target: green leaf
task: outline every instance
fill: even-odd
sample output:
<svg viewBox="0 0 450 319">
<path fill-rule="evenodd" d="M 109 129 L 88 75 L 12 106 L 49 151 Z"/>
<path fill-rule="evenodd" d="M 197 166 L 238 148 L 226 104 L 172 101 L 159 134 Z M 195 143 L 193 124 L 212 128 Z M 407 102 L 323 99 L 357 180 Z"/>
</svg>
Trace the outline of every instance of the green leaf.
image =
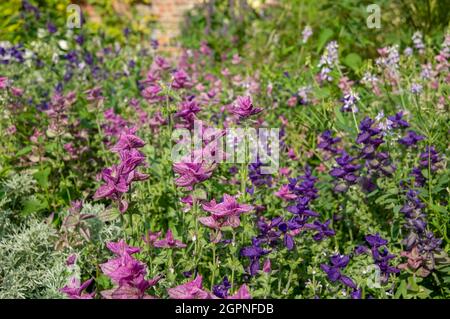
<svg viewBox="0 0 450 319">
<path fill-rule="evenodd" d="M 429 179 L 429 173 L 428 169 L 422 169 L 421 172 L 423 176 L 427 179 Z"/>
<path fill-rule="evenodd" d="M 108 208 L 99 213 L 98 217 L 101 221 L 105 222 L 109 222 L 114 220 L 118 218 L 120 215 L 120 214 L 119 210 L 115 207 L 111 207 L 109 208 Z"/>
<path fill-rule="evenodd" d="M 354 72 L 358 71 L 362 64 L 362 60 L 360 56 L 358 54 L 354 53 L 350 53 L 343 59 L 344 64 L 351 68 Z"/>
<path fill-rule="evenodd" d="M 51 172 L 51 168 L 49 167 L 45 167 L 47 168 L 42 169 L 37 172 L 33 174 L 34 177 L 38 183 L 42 188 L 47 189 L 49 184 L 48 182 L 48 178 Z"/>
<path fill-rule="evenodd" d="M 21 212 L 22 214 L 27 215 L 37 212 L 44 209 L 48 208 L 48 204 L 47 201 L 39 199 L 40 198 L 34 197 L 30 197 L 30 198 L 23 199 L 21 203 L 23 206 L 23 208 Z"/>
<path fill-rule="evenodd" d="M 322 31 L 319 36 L 318 43 L 317 52 L 320 52 L 328 41 L 330 40 L 333 35 L 333 30 L 327 28 Z"/>
<path fill-rule="evenodd" d="M 31 146 L 26 146 L 28 147 L 25 147 L 20 150 L 16 153 L 17 158 L 18 157 L 22 156 L 31 152 L 32 148 Z"/>
</svg>

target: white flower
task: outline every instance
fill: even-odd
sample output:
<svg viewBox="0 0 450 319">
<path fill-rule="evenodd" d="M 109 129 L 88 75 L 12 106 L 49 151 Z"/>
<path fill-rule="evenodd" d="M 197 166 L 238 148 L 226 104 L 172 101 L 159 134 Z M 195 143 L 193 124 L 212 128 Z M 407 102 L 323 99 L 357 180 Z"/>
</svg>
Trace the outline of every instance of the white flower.
<svg viewBox="0 0 450 319">
<path fill-rule="evenodd" d="M 44 38 L 47 34 L 48 33 L 45 29 L 41 28 L 39 28 L 37 34 L 38 38 Z"/>
<path fill-rule="evenodd" d="M 64 40 L 59 40 L 58 42 L 58 46 L 59 46 L 61 50 L 67 51 L 69 48 L 68 42 Z"/>
<path fill-rule="evenodd" d="M 380 112 L 379 112 L 375 118 L 376 121 L 382 121 L 380 120 L 384 118 L 384 112 L 382 111 Z"/>
</svg>

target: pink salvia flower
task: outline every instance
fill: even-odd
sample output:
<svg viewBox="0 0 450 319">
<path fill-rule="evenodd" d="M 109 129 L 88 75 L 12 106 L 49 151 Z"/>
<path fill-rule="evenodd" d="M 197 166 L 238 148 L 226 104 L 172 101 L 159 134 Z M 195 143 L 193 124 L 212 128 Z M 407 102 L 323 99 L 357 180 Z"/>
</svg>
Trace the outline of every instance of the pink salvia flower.
<svg viewBox="0 0 450 319">
<path fill-rule="evenodd" d="M 142 97 L 144 97 L 147 101 L 147 102 L 151 104 L 154 103 L 161 101 L 165 98 L 159 94 L 162 92 L 162 88 L 157 84 L 152 84 L 141 91 Z"/>
<path fill-rule="evenodd" d="M 198 221 L 208 228 L 219 230 L 219 231 L 212 240 L 217 243 L 221 238 L 221 234 L 220 229 L 227 227 L 236 228 L 240 226 L 240 214 L 249 212 L 255 208 L 250 205 L 243 204 L 239 204 L 234 197 L 233 197 L 225 193 L 224 198 L 222 203 L 217 204 L 214 199 L 210 202 L 202 205 L 204 210 L 210 212 L 211 216 L 204 217 L 200 217 Z"/>
<path fill-rule="evenodd" d="M 69 266 L 73 266 L 75 263 L 77 258 L 76 254 L 71 254 L 71 256 L 70 254 L 66 260 L 66 265 Z"/>
<path fill-rule="evenodd" d="M 108 249 L 109 249 L 116 254 L 116 258 L 111 259 L 100 265 L 102 272 L 111 279 L 115 286 L 111 289 L 101 292 L 102 296 L 107 299 L 152 299 L 156 297 L 146 294 L 146 290 L 157 283 L 161 279 L 160 275 L 150 280 L 146 280 L 147 269 L 146 265 L 132 257 L 131 254 L 137 253 L 140 249 L 136 247 L 129 246 L 122 240 L 116 243 L 112 242 L 107 244 Z"/>
<path fill-rule="evenodd" d="M 226 299 L 252 299 L 248 288 L 246 284 L 242 285 L 236 293 L 232 296 L 227 297 Z"/>
<path fill-rule="evenodd" d="M 246 96 L 242 97 L 241 96 L 236 98 L 238 99 L 233 103 L 231 111 L 233 114 L 237 115 L 241 118 L 245 118 L 259 113 L 263 110 L 260 108 L 254 108 L 252 100 L 250 96 Z"/>
<path fill-rule="evenodd" d="M 241 59 L 239 55 L 238 54 L 234 54 L 232 58 L 232 64 L 236 65 L 240 63 L 241 63 Z"/>
<path fill-rule="evenodd" d="M 165 59 L 163 57 L 157 56 L 154 60 L 154 66 L 159 68 L 163 70 L 166 70 L 170 68 L 170 63 Z"/>
<path fill-rule="evenodd" d="M 137 129 L 133 128 L 131 129 L 127 129 L 120 137 L 118 141 L 111 149 L 111 151 L 119 153 L 121 161 L 118 165 L 113 165 L 112 167 L 104 169 L 101 174 L 102 178 L 105 183 L 99 187 L 94 195 L 94 199 L 107 198 L 114 200 L 118 203 L 119 211 L 123 214 L 128 208 L 128 202 L 123 199 L 122 195 L 129 191 L 132 181 L 142 181 L 148 178 L 148 175 L 136 171 L 136 168 L 145 162 L 145 156 L 135 148 L 140 148 L 146 144 L 138 137 L 134 135 Z"/>
<path fill-rule="evenodd" d="M 278 191 L 276 193 L 275 191 L 275 196 L 287 201 L 293 200 L 297 198 L 297 196 L 289 191 L 289 189 L 288 185 L 282 185 Z"/>
<path fill-rule="evenodd" d="M 154 233 L 150 231 L 148 231 L 148 232 L 146 235 L 142 236 L 143 241 L 150 246 L 154 246 L 154 243 L 158 240 L 161 235 L 161 231 L 157 232 Z"/>
<path fill-rule="evenodd" d="M 180 175 L 179 177 L 175 179 L 175 184 L 180 187 L 184 187 L 191 191 L 194 185 L 202 182 L 206 180 L 211 177 L 213 169 L 212 166 L 205 163 L 186 163 L 180 162 L 182 163 L 174 163 L 173 168 L 174 172 Z"/>
<path fill-rule="evenodd" d="M 0 89 L 5 89 L 7 86 L 8 82 L 8 78 L 6 77 L 0 77 Z"/>
<path fill-rule="evenodd" d="M 23 95 L 23 89 L 15 87 L 12 87 L 11 90 L 12 95 L 17 96 L 15 97 L 19 97 Z"/>
<path fill-rule="evenodd" d="M 293 160 L 297 160 L 298 158 L 293 148 L 289 148 L 288 153 L 288 157 Z"/>
<path fill-rule="evenodd" d="M 145 142 L 141 139 L 135 135 L 136 129 L 130 129 L 129 131 L 124 133 L 120 135 L 118 142 L 111 149 L 111 151 L 116 152 L 118 152 L 124 150 L 130 150 L 134 148 L 140 148 L 144 146 Z"/>
<path fill-rule="evenodd" d="M 289 168 L 287 167 L 282 167 L 279 169 L 279 173 L 284 176 L 288 177 L 289 176 L 291 172 Z"/>
<path fill-rule="evenodd" d="M 209 212 L 213 215 L 217 217 L 238 216 L 243 213 L 247 213 L 254 209 L 254 207 L 250 205 L 244 204 L 239 204 L 235 198 L 235 197 L 231 196 L 227 194 L 224 194 L 222 203 L 217 204 L 215 200 L 214 200 L 209 203 L 203 204 L 203 209 Z"/>
<path fill-rule="evenodd" d="M 179 240 L 174 239 L 172 231 L 169 229 L 166 234 L 165 238 L 161 240 L 159 240 L 154 243 L 154 247 L 163 248 L 184 248 L 187 246 Z"/>
<path fill-rule="evenodd" d="M 110 242 L 106 244 L 107 248 L 112 252 L 117 255 L 121 256 L 127 254 L 131 255 L 140 252 L 140 248 L 136 247 L 128 246 L 123 239 L 118 242 Z"/>
<path fill-rule="evenodd" d="M 272 272 L 271 271 L 271 262 L 269 258 L 267 259 L 266 260 L 263 265 L 263 272 L 268 273 Z"/>
<path fill-rule="evenodd" d="M 198 275 L 195 279 L 182 285 L 172 288 L 168 289 L 168 293 L 171 299 L 210 299 L 210 294 L 206 291 L 202 289 L 202 276 Z"/>
<path fill-rule="evenodd" d="M 94 293 L 83 293 L 84 290 L 92 283 L 93 279 L 90 279 L 81 284 L 80 280 L 74 276 L 70 280 L 69 284 L 60 289 L 60 291 L 64 293 L 71 299 L 93 299 L 94 295 Z"/>
<path fill-rule="evenodd" d="M 191 79 L 190 78 L 188 74 L 182 69 L 178 70 L 173 73 L 173 78 L 172 85 L 171 83 L 172 88 L 177 89 L 188 88 L 192 87 Z"/>
<path fill-rule="evenodd" d="M 9 126 L 6 130 L 6 133 L 10 135 L 14 135 L 17 131 L 17 129 L 15 125 L 13 125 Z"/>
</svg>

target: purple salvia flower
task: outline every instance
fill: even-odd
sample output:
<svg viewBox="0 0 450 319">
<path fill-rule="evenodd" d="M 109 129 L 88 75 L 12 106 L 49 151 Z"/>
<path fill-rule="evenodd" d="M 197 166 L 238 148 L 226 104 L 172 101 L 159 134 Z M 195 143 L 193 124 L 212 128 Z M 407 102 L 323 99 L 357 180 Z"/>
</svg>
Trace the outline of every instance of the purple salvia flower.
<svg viewBox="0 0 450 319">
<path fill-rule="evenodd" d="M 353 280 L 349 277 L 342 274 L 341 271 L 348 265 L 350 258 L 344 255 L 334 255 L 330 257 L 331 265 L 323 264 L 319 267 L 327 274 L 329 280 L 332 282 L 340 281 L 344 285 L 353 289 L 356 289 L 357 287 Z"/>
<path fill-rule="evenodd" d="M 373 235 L 368 235 L 364 238 L 371 248 L 372 256 L 375 264 L 379 267 L 382 274 L 382 281 L 386 282 L 388 278 L 391 273 L 398 273 L 399 269 L 396 268 L 389 265 L 391 259 L 395 258 L 395 255 L 390 254 L 388 250 L 385 246 L 389 242 L 384 239 L 377 233 Z"/>
<path fill-rule="evenodd" d="M 148 245 L 150 246 L 154 246 L 154 243 L 158 240 L 161 235 L 161 231 L 153 233 L 154 232 L 149 231 L 148 232 L 146 235 L 142 236 L 143 241 Z"/>
<path fill-rule="evenodd" d="M 328 220 L 324 223 L 322 223 L 317 220 L 316 220 L 311 224 L 306 224 L 304 228 L 309 229 L 317 231 L 317 233 L 313 235 L 313 239 L 317 241 L 319 241 L 325 238 L 326 237 L 330 237 L 335 235 L 335 231 L 329 227 L 331 220 Z"/>
<path fill-rule="evenodd" d="M 140 248 L 128 246 L 124 240 L 123 239 L 117 242 L 110 242 L 106 244 L 107 248 L 116 255 L 121 256 L 126 254 L 131 255 L 140 252 Z"/>
<path fill-rule="evenodd" d="M 100 265 L 101 269 L 106 276 L 110 277 L 112 281 L 115 285 L 112 289 L 100 292 L 105 299 L 143 299 L 154 298 L 154 297 L 146 294 L 146 290 L 150 287 L 155 285 L 162 277 L 158 276 L 150 280 L 146 280 L 145 278 L 147 271 L 146 265 L 135 259 L 130 255 L 138 252 L 139 248 L 129 246 L 122 240 L 116 243 L 109 242 L 107 246 L 111 251 L 115 253 L 117 257 L 107 261 L 106 263 Z"/>
<path fill-rule="evenodd" d="M 77 259 L 77 255 L 75 254 L 71 254 L 71 256 L 70 254 L 66 260 L 66 265 L 69 266 L 73 266 L 75 263 Z"/>
<path fill-rule="evenodd" d="M 259 264 L 259 260 L 261 257 L 270 253 L 270 250 L 264 250 L 264 249 L 260 247 L 261 243 L 261 241 L 256 238 L 252 238 L 252 246 L 245 247 L 241 249 L 240 254 L 242 256 L 246 257 L 250 259 L 249 271 L 251 276 L 252 276 L 256 275 L 259 270 L 260 265 Z"/>
<path fill-rule="evenodd" d="M 57 28 L 54 23 L 50 22 L 48 22 L 47 25 L 47 29 L 50 34 L 56 33 L 57 32 Z"/>
<path fill-rule="evenodd" d="M 341 107 L 341 111 L 344 112 L 350 112 L 357 113 L 358 111 L 358 109 L 356 105 L 359 100 L 360 99 L 358 94 L 352 91 L 351 90 L 348 94 L 344 95 L 343 100 L 342 98 L 343 106 Z"/>
<path fill-rule="evenodd" d="M 320 135 L 320 141 L 318 145 L 316 146 L 320 149 L 322 149 L 328 151 L 333 154 L 337 154 L 338 150 L 337 149 L 334 145 L 342 140 L 341 139 L 341 138 L 336 137 L 334 138 L 332 137 L 332 133 L 329 129 Z"/>
<path fill-rule="evenodd" d="M 142 97 L 146 99 L 148 103 L 153 104 L 151 103 L 156 103 L 161 101 L 165 98 L 159 94 L 162 92 L 162 88 L 157 84 L 152 84 L 147 87 L 141 91 L 141 93 Z"/>
<path fill-rule="evenodd" d="M 217 297 L 221 298 L 222 299 L 226 299 L 228 296 L 228 292 L 231 288 L 231 285 L 226 276 L 223 279 L 221 284 L 213 286 L 213 294 Z"/>
<path fill-rule="evenodd" d="M 417 143 L 425 138 L 424 136 L 418 134 L 414 131 L 411 130 L 407 132 L 407 135 L 398 140 L 399 143 L 407 147 L 417 146 L 416 145 Z"/>
<path fill-rule="evenodd" d="M 389 116 L 388 118 L 391 122 L 391 126 L 394 128 L 404 128 L 409 127 L 409 123 L 405 120 L 403 119 L 404 115 L 404 113 L 402 112 L 398 112 L 393 116 Z"/>
</svg>

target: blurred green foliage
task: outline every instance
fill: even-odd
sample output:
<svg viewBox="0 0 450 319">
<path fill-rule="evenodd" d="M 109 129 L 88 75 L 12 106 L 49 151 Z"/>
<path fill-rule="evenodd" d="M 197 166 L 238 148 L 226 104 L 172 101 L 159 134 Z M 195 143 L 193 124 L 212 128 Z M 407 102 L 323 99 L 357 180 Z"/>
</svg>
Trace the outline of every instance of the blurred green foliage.
<svg viewBox="0 0 450 319">
<path fill-rule="evenodd" d="M 80 1 L 58 0 L 30 0 L 26 1 L 18 0 L 0 1 L 0 41 L 9 41 L 13 43 L 25 42 L 36 37 L 40 29 L 46 28 L 46 24 L 50 22 L 59 28 L 65 28 L 67 18 L 70 12 L 67 12 L 67 7 L 72 3 L 80 6 L 84 22 L 83 29 L 87 30 L 92 33 L 103 34 L 107 40 L 124 42 L 126 38 L 125 33 L 128 28 L 130 35 L 127 40 L 134 43 L 141 42 L 149 38 L 152 30 L 151 26 L 155 20 L 154 16 L 147 10 L 141 10 L 150 4 L 151 0 L 88 0 Z M 22 10 L 28 4 L 38 9 L 38 14 L 32 11 Z"/>
<path fill-rule="evenodd" d="M 360 59 L 377 57 L 376 49 L 395 43 L 410 43 L 412 34 L 419 30 L 436 44 L 440 43 L 446 28 L 449 24 L 450 10 L 450 1 L 426 0 L 381 0 L 376 2 L 380 9 L 381 28 L 368 28 L 367 18 L 373 13 L 366 8 L 374 2 L 369 0 L 279 0 L 277 5 L 264 5 L 252 6 L 253 0 L 246 5 L 241 4 L 246 1 L 228 0 L 216 0 L 213 7 L 199 6 L 196 10 L 189 12 L 183 34 L 180 39 L 185 46 L 197 48 L 201 41 L 205 41 L 217 52 L 222 53 L 237 50 L 257 65 L 263 62 L 272 64 L 296 64 L 306 61 L 302 51 L 313 51 L 319 53 L 327 42 L 333 39 L 339 41 L 341 54 L 348 57 L 350 63 L 357 63 Z M 302 31 L 306 25 L 312 26 L 314 33 L 306 45 L 302 43 Z"/>
</svg>

